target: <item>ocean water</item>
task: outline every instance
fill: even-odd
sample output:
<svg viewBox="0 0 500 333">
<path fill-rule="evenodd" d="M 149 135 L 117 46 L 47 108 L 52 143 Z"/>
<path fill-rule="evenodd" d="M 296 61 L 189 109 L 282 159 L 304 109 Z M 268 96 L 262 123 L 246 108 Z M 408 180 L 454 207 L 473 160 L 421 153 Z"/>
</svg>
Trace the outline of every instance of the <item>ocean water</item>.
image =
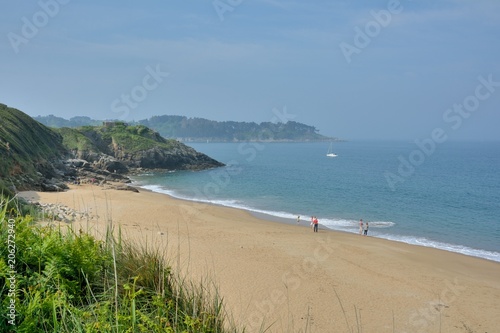
<svg viewBox="0 0 500 333">
<path fill-rule="evenodd" d="M 226 167 L 198 172 L 186 171 L 146 174 L 136 177 L 136 184 L 152 190 L 185 199 L 206 202 L 249 210 L 295 221 L 299 214 L 303 224 L 308 224 L 311 215 L 317 216 L 321 225 L 336 230 L 357 233 L 359 218 L 370 223 L 369 235 L 429 247 L 433 247 L 500 262 L 500 143 L 445 142 L 434 146 L 428 145 L 421 148 L 414 142 L 343 142 L 334 144 L 334 151 L 339 157 L 325 157 L 330 143 L 256 143 L 202 143 L 190 144 L 193 148 L 227 164 Z"/>
</svg>

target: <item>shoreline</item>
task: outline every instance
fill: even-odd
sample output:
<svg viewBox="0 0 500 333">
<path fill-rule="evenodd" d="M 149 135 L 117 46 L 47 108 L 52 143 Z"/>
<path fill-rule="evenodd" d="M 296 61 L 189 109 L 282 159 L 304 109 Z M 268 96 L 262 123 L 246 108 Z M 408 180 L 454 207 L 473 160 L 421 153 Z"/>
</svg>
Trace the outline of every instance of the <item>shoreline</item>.
<svg viewBox="0 0 500 333">
<path fill-rule="evenodd" d="M 244 210 L 178 199 L 165 194 L 143 189 L 139 192 L 108 190 L 94 185 L 70 186 L 70 191 L 56 193 L 40 192 L 24 192 L 21 196 L 34 200 L 61 204 L 78 210 L 88 209 L 100 217 L 94 221 L 82 221 L 83 225 L 95 230 L 103 227 L 109 218 L 123 231 L 124 236 L 139 244 L 152 244 L 163 247 L 174 259 L 171 264 L 196 281 L 202 279 L 218 286 L 218 292 L 225 301 L 226 308 L 236 323 L 245 324 L 249 332 L 255 332 L 263 321 L 272 326 L 269 332 L 293 332 L 308 327 L 308 332 L 344 331 L 355 329 L 362 313 L 362 331 L 376 332 L 407 331 L 431 331 L 441 327 L 443 332 L 467 332 L 464 327 L 477 331 L 494 331 L 497 327 L 496 318 L 500 310 L 500 263 L 442 250 L 332 230 L 321 229 L 316 233 L 292 223 L 270 223 Z"/>
<path fill-rule="evenodd" d="M 427 248 L 431 248 L 495 262 L 500 264 L 500 252 L 476 248 L 459 244 L 447 243 L 442 241 L 432 240 L 426 237 L 418 236 L 392 234 L 386 234 L 384 237 L 369 235 L 371 237 L 416 246 Z M 132 186 L 155 193 L 166 195 L 174 199 L 197 203 L 213 205 L 218 207 L 238 209 L 249 213 L 257 218 L 268 221 L 294 225 L 296 225 L 296 219 L 274 215 L 270 212 L 264 212 L 248 207 L 237 206 L 235 207 L 219 203 L 176 196 L 170 191 L 162 189 L 160 185 L 145 185 L 148 186 L 158 188 L 157 190 L 143 187 L 143 185 L 137 185 L 133 183 L 138 180 L 132 179 Z M 356 235 L 359 233 L 343 230 L 335 229 L 320 223 L 318 228 L 343 233 Z M 309 226 L 309 216 L 301 216 L 301 225 Z"/>
</svg>

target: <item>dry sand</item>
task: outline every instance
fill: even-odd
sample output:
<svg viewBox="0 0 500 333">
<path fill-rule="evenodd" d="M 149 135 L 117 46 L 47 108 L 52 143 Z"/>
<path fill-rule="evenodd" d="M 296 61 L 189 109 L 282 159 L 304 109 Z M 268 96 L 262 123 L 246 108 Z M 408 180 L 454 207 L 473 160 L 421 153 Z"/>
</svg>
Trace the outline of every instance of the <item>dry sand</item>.
<svg viewBox="0 0 500 333">
<path fill-rule="evenodd" d="M 84 229 L 101 230 L 108 221 L 120 226 L 124 236 L 142 244 L 162 246 L 174 265 L 179 265 L 194 281 L 203 278 L 218 285 L 219 292 L 235 322 L 246 326 L 248 332 L 257 332 L 263 322 L 270 332 L 363 332 L 367 333 L 390 332 L 500 332 L 500 263 L 443 251 L 357 235 L 323 230 L 314 234 L 305 221 L 300 226 L 273 222 L 257 218 L 245 211 L 175 199 L 165 195 L 145 191 L 137 192 L 108 190 L 86 184 L 61 193 L 23 192 L 24 197 L 46 203 L 57 203 L 82 211 L 90 211 L 99 217 L 84 223 Z"/>
</svg>

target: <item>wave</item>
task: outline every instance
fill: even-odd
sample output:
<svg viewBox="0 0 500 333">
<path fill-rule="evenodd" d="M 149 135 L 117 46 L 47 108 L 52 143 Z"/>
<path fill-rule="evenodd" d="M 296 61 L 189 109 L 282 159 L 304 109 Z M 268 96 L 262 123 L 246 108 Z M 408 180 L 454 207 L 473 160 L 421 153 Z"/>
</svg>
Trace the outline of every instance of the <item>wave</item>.
<svg viewBox="0 0 500 333">
<path fill-rule="evenodd" d="M 138 183 L 134 183 L 134 185 L 138 186 L 138 187 L 158 193 L 166 194 L 173 197 L 176 197 L 174 191 L 168 190 L 158 185 L 142 185 Z"/>
<path fill-rule="evenodd" d="M 301 216 L 301 221 L 310 222 L 310 217 L 305 214 L 294 214 L 282 211 L 274 211 L 258 209 L 247 205 L 240 201 L 236 200 L 220 200 L 211 199 L 213 200 L 184 196 L 172 190 L 165 189 L 164 187 L 157 185 L 138 185 L 138 186 L 158 193 L 162 193 L 180 199 L 192 201 L 218 205 L 233 208 L 242 209 L 248 211 L 267 215 L 283 219 L 296 221 L 297 216 Z M 356 228 L 357 231 L 359 221 L 353 220 L 322 218 L 318 216 L 320 224 L 329 228 L 338 230 L 341 228 Z M 370 227 L 377 228 L 386 228 L 394 226 L 395 222 L 374 221 L 370 221 Z"/>
<path fill-rule="evenodd" d="M 319 222 L 323 225 L 333 229 L 340 228 L 344 228 L 353 229 L 354 232 L 358 232 L 359 228 L 359 221 L 357 220 L 334 219 L 325 219 Z M 388 228 L 392 227 L 396 225 L 396 223 L 388 221 L 368 221 L 370 228 Z"/>
<path fill-rule="evenodd" d="M 246 207 L 238 205 L 238 200 L 213 200 L 203 199 L 187 196 L 180 195 L 179 193 L 172 190 L 165 189 L 164 187 L 157 185 L 144 185 L 136 184 L 136 186 L 158 193 L 166 194 L 172 197 L 179 199 L 197 202 L 212 204 L 218 205 L 235 208 L 246 209 Z"/>
<path fill-rule="evenodd" d="M 465 246 L 441 242 L 428 239 L 424 237 L 409 236 L 383 233 L 380 231 L 392 227 L 397 223 L 389 221 L 368 221 L 370 226 L 370 236 L 415 245 L 434 248 L 462 254 L 498 262 L 500 262 L 500 253 L 496 252 L 472 248 Z M 175 198 L 191 201 L 217 205 L 244 210 L 255 213 L 259 213 L 278 218 L 292 221 L 296 221 L 298 215 L 300 215 L 302 223 L 309 223 L 310 217 L 305 214 L 292 214 L 288 212 L 280 211 L 271 211 L 259 209 L 249 206 L 238 200 L 213 200 L 183 196 L 173 190 L 169 190 L 159 185 L 142 185 L 136 182 L 136 186 L 155 192 L 165 194 Z M 352 233 L 359 233 L 359 220 L 344 219 L 322 218 L 318 216 L 320 224 L 328 228 L 328 229 Z"/>
<path fill-rule="evenodd" d="M 377 234 L 376 237 L 405 243 L 415 245 L 434 248 L 462 254 L 470 256 L 478 257 L 484 259 L 500 262 L 500 253 L 498 252 L 484 250 L 472 248 L 465 246 L 441 242 L 432 240 L 423 237 L 403 236 L 399 235 L 381 234 Z"/>
</svg>

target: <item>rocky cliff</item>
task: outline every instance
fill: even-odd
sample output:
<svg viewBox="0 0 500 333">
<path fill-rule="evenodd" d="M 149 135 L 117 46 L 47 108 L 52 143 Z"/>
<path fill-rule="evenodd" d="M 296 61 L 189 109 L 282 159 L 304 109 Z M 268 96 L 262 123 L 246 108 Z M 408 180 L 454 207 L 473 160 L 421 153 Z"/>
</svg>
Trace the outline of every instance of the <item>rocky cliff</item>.
<svg viewBox="0 0 500 333">
<path fill-rule="evenodd" d="M 127 174 L 140 172 L 144 170 L 199 170 L 223 166 L 223 164 L 175 140 L 167 140 L 145 126 L 131 126 L 118 122 L 104 123 L 103 126 L 91 127 L 51 129 L 39 123 L 19 110 L 0 104 L 0 192 L 11 194 L 18 190 L 31 189 L 54 191 L 64 189 L 68 181 L 79 181 L 85 178 L 100 182 L 111 180 L 129 182 Z"/>
<path fill-rule="evenodd" d="M 109 122 L 102 126 L 92 127 L 88 126 L 74 129 L 66 128 L 56 130 L 63 136 L 63 145 L 76 157 L 94 163 L 99 164 L 102 169 L 119 173 L 125 173 L 129 170 L 140 169 L 192 170 L 198 170 L 223 166 L 223 164 L 175 140 L 163 138 L 156 132 L 142 125 L 130 126 L 121 122 Z"/>
</svg>

